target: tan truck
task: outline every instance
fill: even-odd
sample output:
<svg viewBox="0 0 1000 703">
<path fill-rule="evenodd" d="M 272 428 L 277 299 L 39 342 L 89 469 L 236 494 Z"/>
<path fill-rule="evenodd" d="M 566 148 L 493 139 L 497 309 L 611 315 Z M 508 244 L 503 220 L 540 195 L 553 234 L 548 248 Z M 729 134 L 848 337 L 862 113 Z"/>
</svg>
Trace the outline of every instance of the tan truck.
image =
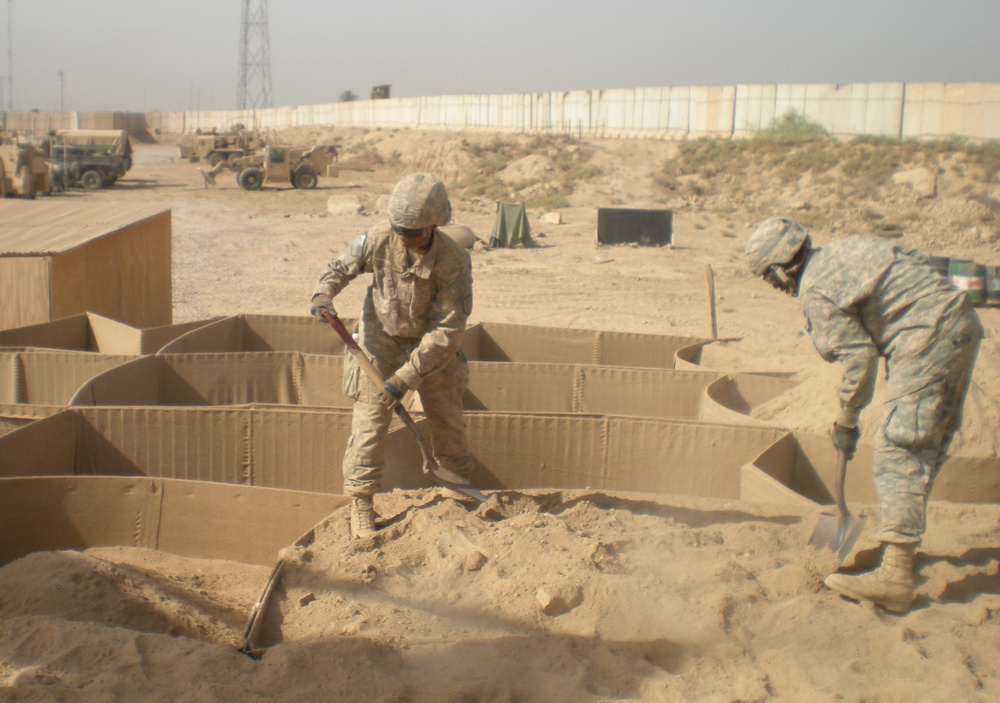
<svg viewBox="0 0 1000 703">
<path fill-rule="evenodd" d="M 339 174 L 337 148 L 331 145 L 297 146 L 271 145 L 254 155 L 221 161 L 209 171 L 202 171 L 206 186 L 215 185 L 215 176 L 223 170 L 231 170 L 237 173 L 236 179 L 239 186 L 248 191 L 260 190 L 265 183 L 287 185 L 300 189 L 315 189 L 320 176 L 335 177 Z"/>
<path fill-rule="evenodd" d="M 51 133 L 45 141 L 45 153 L 52 172 L 53 180 L 58 187 L 80 186 L 88 190 L 95 190 L 113 185 L 118 179 L 126 174 L 132 165 L 132 147 L 128 134 L 123 130 L 59 130 Z"/>
<path fill-rule="evenodd" d="M 39 194 L 49 194 L 53 190 L 49 169 L 42 150 L 28 144 L 5 140 L 0 146 L 0 197 L 33 199 Z"/>
</svg>

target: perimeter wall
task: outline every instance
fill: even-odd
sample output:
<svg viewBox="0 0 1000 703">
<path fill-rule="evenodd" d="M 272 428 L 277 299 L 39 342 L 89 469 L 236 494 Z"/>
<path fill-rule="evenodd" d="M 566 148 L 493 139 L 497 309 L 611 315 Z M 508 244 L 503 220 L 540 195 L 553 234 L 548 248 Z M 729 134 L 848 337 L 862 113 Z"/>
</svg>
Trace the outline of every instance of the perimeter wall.
<svg viewBox="0 0 1000 703">
<path fill-rule="evenodd" d="M 672 139 L 701 136 L 742 137 L 765 127 L 792 110 L 823 126 L 830 133 L 837 136 L 874 135 L 895 138 L 931 138 L 957 136 L 978 139 L 1000 139 L 1000 83 L 857 83 L 849 84 L 800 84 L 638 88 L 518 94 L 431 96 L 278 107 L 252 111 L 238 111 L 11 113 L 5 115 L 7 129 L 39 131 L 68 128 L 121 128 L 138 135 L 148 129 L 168 133 L 187 133 L 238 124 L 266 129 L 317 126 L 351 126 L 567 134 L 578 137 L 628 137 Z"/>
</svg>

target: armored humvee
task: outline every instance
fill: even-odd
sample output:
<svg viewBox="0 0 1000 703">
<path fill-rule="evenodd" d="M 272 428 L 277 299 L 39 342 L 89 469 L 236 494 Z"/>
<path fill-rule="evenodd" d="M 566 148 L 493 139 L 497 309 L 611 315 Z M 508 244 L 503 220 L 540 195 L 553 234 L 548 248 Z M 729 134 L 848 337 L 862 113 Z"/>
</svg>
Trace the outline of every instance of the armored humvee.
<svg viewBox="0 0 1000 703">
<path fill-rule="evenodd" d="M 244 190 L 252 191 L 261 189 L 265 183 L 288 184 L 297 189 L 314 189 L 317 185 L 319 176 L 336 177 L 339 173 L 337 148 L 331 145 L 293 146 L 271 145 L 252 156 L 231 159 L 220 162 L 208 172 L 202 171 L 207 186 L 215 184 L 215 176 L 223 170 L 235 170 L 237 183 Z"/>
<path fill-rule="evenodd" d="M 214 167 L 223 161 L 251 155 L 264 146 L 266 140 L 260 132 L 245 129 L 242 125 L 236 125 L 232 130 L 221 132 L 213 130 L 198 133 L 184 137 L 177 144 L 180 157 L 192 162 L 205 161 Z"/>
</svg>

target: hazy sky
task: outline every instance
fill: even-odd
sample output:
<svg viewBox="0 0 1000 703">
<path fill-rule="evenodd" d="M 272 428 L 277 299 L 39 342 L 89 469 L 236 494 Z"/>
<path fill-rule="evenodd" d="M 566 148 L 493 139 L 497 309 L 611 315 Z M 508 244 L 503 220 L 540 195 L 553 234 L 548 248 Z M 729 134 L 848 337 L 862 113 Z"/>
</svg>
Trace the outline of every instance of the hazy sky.
<svg viewBox="0 0 1000 703">
<path fill-rule="evenodd" d="M 346 89 L 366 98 L 372 83 L 391 83 L 393 97 L 482 93 L 522 93 L 585 89 L 754 83 L 942 82 L 1000 82 L 1000 0 L 507 0 L 270 0 L 268 11 L 273 104 L 278 106 L 335 102 Z M 2 105 L 17 110 L 171 110 L 236 108 L 243 0 L 0 0 L 0 75 L 3 79 Z"/>
</svg>

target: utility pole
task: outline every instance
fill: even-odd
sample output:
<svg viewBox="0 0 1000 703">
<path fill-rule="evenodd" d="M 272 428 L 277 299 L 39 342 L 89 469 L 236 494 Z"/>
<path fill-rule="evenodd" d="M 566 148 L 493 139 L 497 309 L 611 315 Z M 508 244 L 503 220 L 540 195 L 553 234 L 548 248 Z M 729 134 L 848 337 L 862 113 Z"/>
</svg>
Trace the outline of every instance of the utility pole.
<svg viewBox="0 0 1000 703">
<path fill-rule="evenodd" d="M 60 94 L 60 113 L 64 112 L 64 82 L 65 76 L 64 71 L 60 70 L 57 74 L 59 82 Z"/>
<path fill-rule="evenodd" d="M 13 0 L 8 0 L 8 21 L 7 25 L 8 33 L 8 44 L 7 48 L 8 70 L 7 80 L 8 86 L 8 111 L 13 111 L 12 67 L 12 24 L 11 20 Z"/>
<path fill-rule="evenodd" d="M 238 86 L 238 109 L 243 110 L 271 107 L 271 80 L 267 0 L 244 0 L 242 10 L 240 60 L 240 72 Z"/>
</svg>

